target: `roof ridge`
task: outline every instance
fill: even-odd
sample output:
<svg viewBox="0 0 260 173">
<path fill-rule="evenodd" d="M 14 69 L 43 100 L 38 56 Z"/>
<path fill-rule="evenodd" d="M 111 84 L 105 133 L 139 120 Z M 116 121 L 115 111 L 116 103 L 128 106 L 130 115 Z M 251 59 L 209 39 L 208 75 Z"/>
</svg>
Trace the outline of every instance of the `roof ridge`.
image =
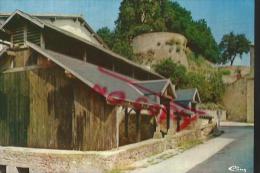
<svg viewBox="0 0 260 173">
<path fill-rule="evenodd" d="M 93 43 L 85 39 L 78 36 L 71 32 L 69 32 L 63 29 L 59 28 L 55 26 L 50 23 L 45 22 L 40 19 L 36 17 L 31 16 L 31 15 L 26 13 L 22 11 L 17 9 L 15 12 L 13 12 L 11 16 L 6 20 L 4 24 L 0 26 L 0 28 L 3 28 L 10 19 L 10 17 L 15 15 L 16 14 L 18 14 L 24 17 L 24 18 L 28 18 L 32 19 L 36 21 L 35 24 L 38 25 L 43 28 L 48 27 L 61 33 L 67 36 L 75 39 L 89 45 L 94 47 L 112 56 L 125 62 L 126 63 L 131 64 L 131 65 L 141 69 L 154 75 L 158 77 L 164 78 L 164 77 L 157 73 L 153 71 L 147 69 L 139 64 L 136 63 L 127 59 L 120 55 L 116 53 L 111 50 L 101 46 Z M 32 20 L 31 22 L 33 22 Z"/>
<path fill-rule="evenodd" d="M 47 13 L 32 13 L 34 14 L 30 14 L 30 16 L 41 17 L 53 17 L 51 16 L 56 17 L 77 17 L 82 18 L 82 14 L 63 14 Z M 6 12 L 5 14 L 5 12 L 1 13 L 0 11 L 0 17 L 1 15 L 4 16 L 2 15 L 9 16 L 13 13 Z M 22 11 L 18 9 L 16 9 L 19 11 L 24 13 L 26 13 Z"/>
<path fill-rule="evenodd" d="M 163 81 L 168 82 L 169 79 L 157 79 L 159 80 L 155 79 L 154 80 L 150 80 L 138 81 L 134 82 L 137 83 L 149 83 L 162 82 Z"/>
</svg>

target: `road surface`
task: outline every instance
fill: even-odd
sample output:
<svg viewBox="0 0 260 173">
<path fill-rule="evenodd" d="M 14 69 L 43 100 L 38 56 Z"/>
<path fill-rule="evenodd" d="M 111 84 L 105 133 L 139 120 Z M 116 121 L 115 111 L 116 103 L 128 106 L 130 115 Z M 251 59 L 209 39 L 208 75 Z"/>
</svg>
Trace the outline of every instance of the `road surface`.
<svg viewBox="0 0 260 173">
<path fill-rule="evenodd" d="M 251 126 L 225 126 L 220 129 L 224 130 L 224 134 L 216 138 L 210 140 L 204 143 L 171 158 L 154 165 L 144 168 L 136 169 L 130 173 L 165 173 L 163 172 L 172 173 L 236 173 L 253 173 L 253 144 L 254 128 Z"/>
</svg>

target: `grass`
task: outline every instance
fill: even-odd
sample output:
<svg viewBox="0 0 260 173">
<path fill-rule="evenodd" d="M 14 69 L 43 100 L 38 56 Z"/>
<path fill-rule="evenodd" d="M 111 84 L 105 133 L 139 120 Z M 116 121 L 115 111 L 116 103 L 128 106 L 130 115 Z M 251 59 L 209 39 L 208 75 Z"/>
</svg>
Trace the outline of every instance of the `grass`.
<svg viewBox="0 0 260 173">
<path fill-rule="evenodd" d="M 126 165 L 128 166 L 122 166 L 114 167 L 113 169 L 105 171 L 107 172 L 105 173 L 122 173 L 126 171 L 130 171 L 136 169 L 136 168 L 130 165 Z"/>
<path fill-rule="evenodd" d="M 115 169 L 110 170 L 106 173 L 122 173 L 122 170 L 115 168 Z"/>
<path fill-rule="evenodd" d="M 198 139 L 196 139 L 194 140 L 182 142 L 179 146 L 180 149 L 185 150 L 189 149 L 199 144 L 202 144 L 202 141 Z"/>
<path fill-rule="evenodd" d="M 230 75 L 231 73 L 231 71 L 227 69 L 222 69 L 221 72 L 223 75 Z"/>
</svg>

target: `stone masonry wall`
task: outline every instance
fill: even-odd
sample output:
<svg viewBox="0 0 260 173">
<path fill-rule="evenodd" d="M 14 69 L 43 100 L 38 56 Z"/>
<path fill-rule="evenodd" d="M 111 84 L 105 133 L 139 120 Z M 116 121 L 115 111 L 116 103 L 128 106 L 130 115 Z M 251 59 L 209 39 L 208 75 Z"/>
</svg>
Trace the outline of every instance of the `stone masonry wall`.
<svg viewBox="0 0 260 173">
<path fill-rule="evenodd" d="M 30 173 L 50 173 L 54 172 L 59 173 L 86 173 L 84 172 L 93 173 L 102 173 L 115 167 L 125 166 L 129 165 L 138 160 L 140 160 L 162 152 L 168 149 L 172 149 L 177 148 L 178 145 L 186 141 L 190 141 L 199 139 L 203 139 L 209 135 L 216 124 L 213 121 L 212 123 L 203 125 L 198 128 L 190 130 L 183 130 L 177 133 L 169 134 L 164 138 L 156 139 L 151 139 L 137 143 L 124 146 L 108 151 L 77 151 L 59 150 L 39 149 L 15 147 L 0 147 L 0 167 L 6 166 L 8 170 L 16 170 L 16 167 L 29 168 Z M 12 171 L 11 173 L 16 173 Z"/>
<path fill-rule="evenodd" d="M 145 65 L 149 65 L 154 64 L 154 63 L 166 58 L 171 58 L 174 62 L 179 63 L 185 66 L 186 67 L 188 67 L 188 63 L 186 53 L 186 49 L 187 39 L 182 35 L 177 33 L 163 32 L 155 32 L 153 33 L 148 33 L 140 35 L 134 38 L 132 44 L 134 53 L 138 55 L 140 63 L 144 64 Z"/>
</svg>

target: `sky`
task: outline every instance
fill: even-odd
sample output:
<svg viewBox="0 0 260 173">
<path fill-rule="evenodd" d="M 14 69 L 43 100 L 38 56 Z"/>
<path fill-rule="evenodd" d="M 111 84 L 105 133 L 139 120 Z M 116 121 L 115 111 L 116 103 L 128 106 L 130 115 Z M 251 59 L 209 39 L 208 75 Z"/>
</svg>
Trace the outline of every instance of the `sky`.
<svg viewBox="0 0 260 173">
<path fill-rule="evenodd" d="M 197 20 L 200 19 L 205 19 L 212 31 L 213 35 L 218 43 L 220 42 L 223 35 L 232 31 L 235 33 L 243 33 L 254 44 L 254 0 L 174 0 L 180 3 L 180 5 L 184 7 L 191 12 L 193 19 Z M 117 18 L 121 1 L 122 0 L 0 0 L 0 13 L 10 13 L 17 9 L 19 9 L 28 13 L 37 14 L 67 14 L 82 15 L 94 30 L 96 30 L 104 26 L 106 26 L 112 29 L 115 27 L 114 22 Z M 234 65 L 250 65 L 249 54 L 243 56 L 242 61 L 240 58 L 236 58 Z"/>
</svg>

